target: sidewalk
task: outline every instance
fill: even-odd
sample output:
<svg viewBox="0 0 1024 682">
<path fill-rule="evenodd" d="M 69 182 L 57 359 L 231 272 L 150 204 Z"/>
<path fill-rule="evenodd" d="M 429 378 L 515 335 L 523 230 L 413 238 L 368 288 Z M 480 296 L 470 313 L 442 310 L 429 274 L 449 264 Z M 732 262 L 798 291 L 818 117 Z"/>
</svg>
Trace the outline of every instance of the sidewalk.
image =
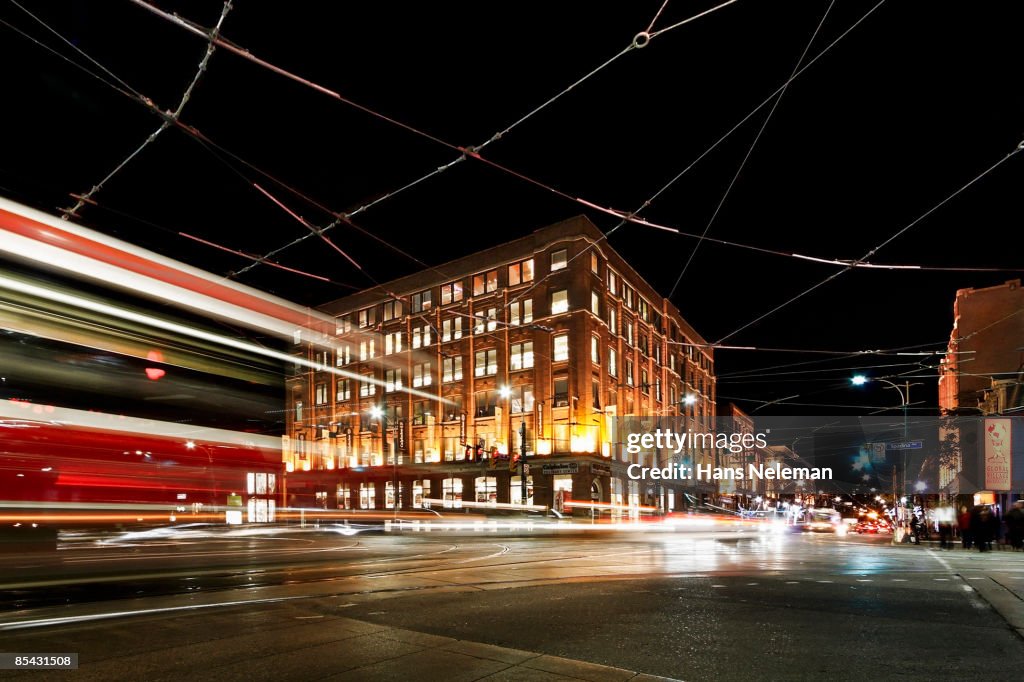
<svg viewBox="0 0 1024 682">
<path fill-rule="evenodd" d="M 951 573 L 963 581 L 965 590 L 977 595 L 996 611 L 1018 635 L 1024 638 L 1024 552 L 1016 552 L 1009 548 L 980 552 L 975 549 L 965 550 L 959 547 L 951 550 L 940 550 L 937 543 L 924 542 L 919 545 L 902 545 L 908 547 L 924 549 Z"/>
</svg>

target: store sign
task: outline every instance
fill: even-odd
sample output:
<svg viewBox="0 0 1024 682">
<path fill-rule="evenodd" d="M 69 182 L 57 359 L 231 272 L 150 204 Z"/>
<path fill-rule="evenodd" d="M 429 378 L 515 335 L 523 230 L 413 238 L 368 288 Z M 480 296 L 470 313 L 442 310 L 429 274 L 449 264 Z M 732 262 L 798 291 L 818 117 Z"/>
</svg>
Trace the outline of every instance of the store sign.
<svg viewBox="0 0 1024 682">
<path fill-rule="evenodd" d="M 467 430 L 467 414 L 463 411 L 460 416 L 459 425 L 460 423 L 459 442 L 462 447 L 465 447 L 467 443 L 466 428 Z"/>
<path fill-rule="evenodd" d="M 611 469 L 610 465 L 599 463 L 592 463 L 590 466 L 591 473 L 598 476 L 611 476 Z"/>
<path fill-rule="evenodd" d="M 552 475 L 575 474 L 579 473 L 579 466 L 578 462 L 566 462 L 568 463 L 548 464 L 542 464 L 542 473 L 545 475 Z"/>
<path fill-rule="evenodd" d="M 985 489 L 993 491 L 1011 491 L 1011 448 L 1012 440 L 1011 429 L 1012 423 L 1010 419 L 991 419 L 985 419 L 984 451 L 985 463 Z"/>
</svg>

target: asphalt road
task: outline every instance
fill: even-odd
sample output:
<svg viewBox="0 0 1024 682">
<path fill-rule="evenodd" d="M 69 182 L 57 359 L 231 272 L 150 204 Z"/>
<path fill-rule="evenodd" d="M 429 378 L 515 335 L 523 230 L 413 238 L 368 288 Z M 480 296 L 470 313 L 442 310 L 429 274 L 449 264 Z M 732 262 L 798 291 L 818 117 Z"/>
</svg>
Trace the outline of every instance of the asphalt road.
<svg viewBox="0 0 1024 682">
<path fill-rule="evenodd" d="M 85 662 L 76 679 L 133 679 L 143 669 L 148 679 L 182 679 L 182 672 L 168 673 L 170 661 L 192 661 L 184 676 L 193 679 L 248 679 L 307 679 L 324 677 L 355 653 L 341 644 L 326 646 L 319 662 L 294 656 L 353 619 L 370 627 L 383 626 L 581 660 L 687 680 L 923 678 L 938 679 L 1009 679 L 1024 663 L 1024 643 L 989 595 L 996 584 L 1010 596 L 1024 577 L 1024 553 L 975 553 L 890 545 L 882 538 L 697 531 L 522 537 L 483 533 L 345 537 L 314 534 L 270 540 L 223 537 L 114 543 L 63 550 L 56 561 L 14 557 L 0 569 L 2 648 L 7 651 L 75 651 Z M 202 653 L 218 642 L 216 658 Z M 253 673 L 253 656 L 264 662 Z M 73 674 L 33 672 L 33 676 Z"/>
</svg>

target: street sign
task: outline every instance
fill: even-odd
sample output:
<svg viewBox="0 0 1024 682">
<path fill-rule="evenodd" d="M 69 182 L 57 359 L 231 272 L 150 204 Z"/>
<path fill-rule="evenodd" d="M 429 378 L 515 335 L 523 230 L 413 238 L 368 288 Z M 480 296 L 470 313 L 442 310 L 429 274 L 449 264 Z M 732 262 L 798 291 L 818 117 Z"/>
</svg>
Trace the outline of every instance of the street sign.
<svg viewBox="0 0 1024 682">
<path fill-rule="evenodd" d="M 913 441 L 895 442 L 891 442 L 887 444 L 888 449 L 893 450 L 922 449 L 924 443 L 920 440 L 915 440 Z"/>
<path fill-rule="evenodd" d="M 547 475 L 572 474 L 579 474 L 579 466 L 578 462 L 566 462 L 568 463 L 544 464 L 542 466 L 542 474 Z"/>
</svg>

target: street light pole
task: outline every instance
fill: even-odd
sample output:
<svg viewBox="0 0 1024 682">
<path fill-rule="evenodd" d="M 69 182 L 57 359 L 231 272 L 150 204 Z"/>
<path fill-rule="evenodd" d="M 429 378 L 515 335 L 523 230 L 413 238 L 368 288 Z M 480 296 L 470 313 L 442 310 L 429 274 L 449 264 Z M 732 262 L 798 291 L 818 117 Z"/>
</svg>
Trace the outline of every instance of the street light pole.
<svg viewBox="0 0 1024 682">
<path fill-rule="evenodd" d="M 388 454 L 387 431 L 388 420 L 386 410 L 378 406 L 371 407 L 371 415 L 380 420 L 381 426 L 382 450 L 382 458 L 386 461 Z M 399 489 L 397 467 L 397 452 L 392 456 L 393 468 L 393 515 L 396 520 L 400 498 Z"/>
<path fill-rule="evenodd" d="M 886 388 L 896 389 L 900 397 L 900 404 L 903 415 L 903 437 L 905 442 L 908 437 L 908 423 L 909 393 L 911 385 L 920 385 L 917 381 L 913 384 L 907 380 L 903 386 L 884 378 L 874 378 L 869 381 L 876 381 L 887 384 Z M 897 476 L 895 462 L 893 476 L 893 487 L 894 507 L 898 504 L 905 504 L 904 500 L 907 492 L 906 480 L 907 468 L 907 451 L 904 447 L 902 451 L 903 460 L 901 470 L 902 482 L 900 486 L 901 494 L 897 493 Z M 870 380 L 863 375 L 856 375 L 850 381 L 857 386 L 863 385 Z"/>
</svg>

